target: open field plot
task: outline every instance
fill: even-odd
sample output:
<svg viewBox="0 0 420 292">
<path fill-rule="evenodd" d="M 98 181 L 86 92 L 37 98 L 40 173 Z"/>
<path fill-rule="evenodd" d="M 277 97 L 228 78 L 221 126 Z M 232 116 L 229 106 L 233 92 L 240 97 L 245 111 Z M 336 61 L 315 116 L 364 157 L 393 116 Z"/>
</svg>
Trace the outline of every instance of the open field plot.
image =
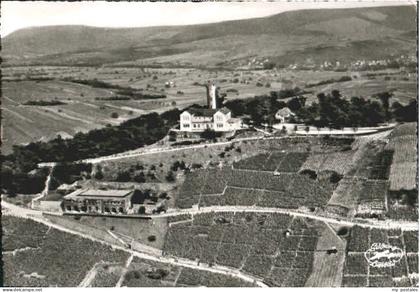
<svg viewBox="0 0 420 292">
<path fill-rule="evenodd" d="M 223 205 L 254 205 L 266 207 L 293 208 L 297 208 L 300 206 L 307 206 L 311 207 L 324 206 L 330 198 L 332 191 L 317 182 L 305 176 L 294 173 L 281 173 L 277 175 L 267 172 L 244 170 L 238 170 L 225 167 L 221 169 L 210 169 L 197 171 L 187 174 L 186 178 L 179 192 L 176 204 L 178 208 L 189 208 L 193 205 L 200 204 L 200 206 Z M 216 180 L 217 184 L 211 184 Z"/>
<path fill-rule="evenodd" d="M 351 231 L 351 235 L 348 241 L 346 259 L 343 274 L 343 279 L 342 286 L 347 287 L 400 287 L 411 286 L 415 284 L 409 276 L 410 273 L 418 274 L 418 269 L 411 265 L 417 259 L 410 254 L 417 249 L 418 243 L 418 239 L 417 232 L 402 232 L 399 230 L 391 230 L 387 231 L 373 228 L 370 229 L 354 226 Z M 374 267 L 369 264 L 365 257 L 364 252 L 370 248 L 373 243 L 381 243 L 388 244 L 400 248 L 403 253 L 402 258 L 391 267 Z"/>
<path fill-rule="evenodd" d="M 83 279 L 88 271 L 98 262 L 124 263 L 128 256 L 125 252 L 114 250 L 104 245 L 50 228 L 37 248 L 19 251 L 14 254 L 3 254 L 4 286 L 44 286 L 42 287 L 54 286 L 73 287 L 78 285 Z M 6 244 L 10 240 L 14 241 L 20 239 L 4 237 Z M 17 232 L 20 234 L 26 233 L 27 227 Z M 3 225 L 13 222 L 2 221 Z M 13 227 L 6 225 L 6 230 Z M 34 223 L 35 229 L 38 223 Z"/>
<path fill-rule="evenodd" d="M 240 160 L 240 161 L 233 164 L 234 168 L 237 169 L 255 170 L 264 171 L 273 171 L 275 170 L 279 172 L 297 172 L 306 159 L 308 155 L 307 153 L 299 152 L 291 152 L 287 153 L 279 152 L 273 152 L 271 153 L 261 154 L 245 159 Z"/>
<path fill-rule="evenodd" d="M 80 131 L 85 131 L 104 126 L 110 123 L 115 124 L 151 111 L 161 111 L 169 109 L 175 106 L 184 107 L 196 103 L 205 104 L 205 88 L 199 85 L 205 80 L 220 80 L 221 90 L 225 91 L 231 88 L 239 90 L 240 94 L 228 93 L 227 100 L 232 99 L 250 97 L 260 94 L 268 94 L 272 88 L 260 87 L 256 86 L 258 77 L 250 84 L 238 84 L 236 73 L 230 71 L 212 72 L 203 70 L 187 69 L 173 69 L 167 70 L 135 68 L 111 68 L 38 66 L 34 67 L 5 68 L 5 81 L 2 86 L 3 104 L 4 113 L 8 113 L 4 116 L 3 151 L 7 152 L 11 150 L 12 145 L 31 142 L 41 139 L 52 139 L 58 132 L 62 135 L 71 136 Z M 139 101 L 135 100 L 116 101 L 107 99 L 117 97 L 118 93 L 112 86 L 128 87 L 152 94 L 163 94 L 168 97 L 158 101 L 152 100 Z M 61 101 L 64 105 L 48 106 L 22 106 L 25 102 L 38 100 L 47 101 Z M 70 80 L 96 80 L 107 83 L 110 87 L 96 87 L 75 82 Z M 164 84 L 170 81 L 175 83 L 177 87 L 167 88 Z M 113 113 L 118 114 L 119 118 L 110 118 Z M 256 71 L 255 76 L 265 75 Z M 34 115 L 35 111 L 39 111 L 39 115 Z"/>
<path fill-rule="evenodd" d="M 347 82 L 334 83 L 310 88 L 316 92 L 323 92 L 328 93 L 332 90 L 339 90 L 342 95 L 347 97 L 358 96 L 362 96 L 368 98 L 375 94 L 387 91 L 392 91 L 394 95 L 390 102 L 391 104 L 396 101 L 406 105 L 416 94 L 417 83 L 414 76 L 408 80 L 385 80 L 386 77 L 379 76 L 374 79 L 363 78 L 363 76 L 359 77 Z M 401 72 L 400 77 L 404 77 L 405 74 Z"/>
<path fill-rule="evenodd" d="M 406 136 L 417 135 L 417 123 L 406 123 L 399 125 L 391 132 L 390 137 L 391 139 L 394 138 L 401 136 Z"/>
<path fill-rule="evenodd" d="M 329 153 L 315 153 L 310 155 L 305 162 L 301 167 L 301 170 L 309 169 L 318 172 L 330 170 L 328 171 L 334 171 L 338 173 L 343 175 L 347 173 L 352 167 L 353 157 L 356 151 L 350 150 L 348 151 L 337 152 Z"/>
<path fill-rule="evenodd" d="M 314 256 L 312 271 L 311 275 L 306 283 L 305 287 L 340 287 L 342 280 L 342 273 L 345 259 L 346 247 L 346 241 L 337 235 L 334 229 L 326 225 L 323 231 L 322 231 L 318 240 Z M 333 250 L 335 247 L 336 253 L 327 254 L 326 250 Z"/>
<path fill-rule="evenodd" d="M 319 235 L 324 226 L 316 222 L 280 214 L 260 214 L 241 212 L 237 213 L 210 213 L 195 215 L 192 223 L 177 224 L 170 227 L 167 236 L 164 249 L 166 254 L 187 258 L 210 264 L 217 264 L 232 267 L 255 276 L 274 286 L 303 286 L 311 272 L 313 253 L 316 248 Z"/>
<path fill-rule="evenodd" d="M 344 208 L 342 215 L 345 216 L 351 211 L 356 209 L 360 196 L 362 196 L 363 188 L 365 180 L 357 178 L 349 177 L 345 177 L 341 179 L 337 187 L 334 191 L 333 194 L 328 202 L 328 208 L 332 208 L 336 206 Z"/>
<path fill-rule="evenodd" d="M 78 231 L 90 234 L 100 239 L 122 244 L 111 236 L 108 232 L 109 231 L 116 235 L 121 237 L 125 242 L 129 243 L 133 240 L 140 243 L 159 249 L 163 247 L 164 239 L 167 223 L 165 218 L 148 219 L 136 218 L 120 218 L 106 217 L 84 216 L 77 217 L 73 216 L 53 216 L 47 215 L 47 218 L 52 221 Z M 148 236 L 154 236 L 154 240 L 150 241 Z"/>
<path fill-rule="evenodd" d="M 254 284 L 231 276 L 195 269 L 156 262 L 135 257 L 125 273 L 122 286 L 135 287 L 192 287 L 196 286 L 215 287 L 252 287 Z"/>
<path fill-rule="evenodd" d="M 366 180 L 363 185 L 362 190 L 358 198 L 359 207 L 357 212 L 364 213 L 374 211 L 385 211 L 386 207 L 386 199 L 388 192 L 389 182 L 384 180 Z"/>
<path fill-rule="evenodd" d="M 366 178 L 371 179 L 381 179 L 385 180 L 389 178 L 391 165 L 393 162 L 394 151 L 391 149 L 386 149 L 385 144 L 380 141 L 372 141 L 360 146 L 356 152 L 353 161 L 353 166 L 347 174 L 348 175 Z"/>
<path fill-rule="evenodd" d="M 120 263 L 121 264 L 113 264 L 103 263 L 101 264 L 97 264 L 94 272 L 94 276 L 88 287 L 115 287 L 124 272 L 124 265 Z"/>
<path fill-rule="evenodd" d="M 13 252 L 14 250 L 25 249 L 34 249 L 39 248 L 43 241 L 45 237 L 48 230 L 48 227 L 42 224 L 33 221 L 28 219 L 20 219 L 15 217 L 7 216 L 1 216 L 2 236 L 2 252 Z"/>
</svg>

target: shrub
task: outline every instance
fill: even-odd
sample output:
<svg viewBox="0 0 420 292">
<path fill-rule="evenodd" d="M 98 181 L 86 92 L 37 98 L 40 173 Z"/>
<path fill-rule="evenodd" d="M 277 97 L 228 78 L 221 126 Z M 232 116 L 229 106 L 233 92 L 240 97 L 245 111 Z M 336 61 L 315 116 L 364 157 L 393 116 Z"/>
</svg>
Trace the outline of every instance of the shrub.
<svg viewBox="0 0 420 292">
<path fill-rule="evenodd" d="M 144 206 L 140 206 L 138 212 L 140 214 L 145 214 L 146 212 L 146 208 Z"/>
<path fill-rule="evenodd" d="M 118 113 L 117 112 L 113 112 L 111 115 L 112 118 L 116 118 L 115 119 L 119 117 Z"/>
<path fill-rule="evenodd" d="M 169 182 L 174 182 L 175 180 L 175 179 L 174 175 L 172 171 L 169 171 L 165 178 L 167 178 L 165 179 Z"/>
<path fill-rule="evenodd" d="M 308 176 L 311 179 L 316 180 L 317 178 L 317 173 L 315 171 L 308 169 L 306 169 L 302 171 L 301 170 L 300 174 Z"/>
<path fill-rule="evenodd" d="M 335 172 L 333 172 L 330 177 L 330 182 L 334 184 L 338 183 L 343 177 L 344 176 Z"/>
</svg>

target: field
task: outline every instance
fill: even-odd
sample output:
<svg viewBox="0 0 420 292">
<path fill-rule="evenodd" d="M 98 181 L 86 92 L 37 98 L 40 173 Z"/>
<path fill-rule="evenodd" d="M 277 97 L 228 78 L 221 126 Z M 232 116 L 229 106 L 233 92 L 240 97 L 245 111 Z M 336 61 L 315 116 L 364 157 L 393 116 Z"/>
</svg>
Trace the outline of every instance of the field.
<svg viewBox="0 0 420 292">
<path fill-rule="evenodd" d="M 406 190 L 412 190 L 417 188 L 417 126 L 414 122 L 396 127 L 390 135 L 390 141 L 386 148 L 392 149 L 394 153 L 393 159 L 390 171 L 390 183 L 391 181 L 390 189 L 391 191 Z"/>
<path fill-rule="evenodd" d="M 11 286 L 26 287 L 30 286 L 39 287 L 48 287 L 52 286 L 69 287 L 76 287 L 83 280 L 87 272 L 98 262 L 120 263 L 124 263 L 128 257 L 128 254 L 110 248 L 101 244 L 53 229 L 49 229 L 43 225 L 26 219 L 20 219 L 2 216 L 3 237 L 2 240 L 4 246 L 9 246 L 8 252 L 3 251 L 3 256 L 4 286 Z M 26 242 L 21 242 L 22 234 L 30 234 L 34 240 L 26 239 Z"/>
<path fill-rule="evenodd" d="M 326 225 L 323 231 L 322 231 L 318 240 L 314 256 L 313 269 L 312 273 L 305 285 L 307 287 L 340 287 L 342 280 L 342 272 L 345 260 L 346 242 L 343 238 L 339 237 L 334 229 Z M 338 252 L 326 255 L 326 250 L 332 249 L 335 248 Z"/>
<path fill-rule="evenodd" d="M 215 287 L 252 287 L 253 283 L 248 282 L 229 276 L 223 274 L 213 273 L 205 271 L 167 264 L 160 263 L 138 258 L 134 258 L 124 275 L 122 286 L 133 287 L 192 287 L 196 286 Z"/>
<path fill-rule="evenodd" d="M 328 203 L 329 210 L 332 207 L 338 207 L 344 212 L 340 215 L 346 216 L 352 213 L 348 213 L 356 210 L 359 199 L 362 193 L 364 181 L 363 179 L 356 179 L 352 177 L 344 177 L 339 183 L 337 187 L 334 191 Z"/>
<path fill-rule="evenodd" d="M 343 279 L 342 286 L 347 287 L 399 287 L 415 285 L 415 280 L 410 276 L 413 274 L 418 274 L 418 268 L 412 264 L 418 259 L 417 250 L 418 252 L 418 237 L 417 232 L 401 232 L 401 230 L 390 230 L 370 229 L 358 227 L 353 227 L 351 231 L 351 235 L 348 241 L 346 259 L 343 274 Z M 364 256 L 364 252 L 370 248 L 373 243 L 383 243 L 398 247 L 403 251 L 403 255 L 400 261 L 391 267 L 376 267 L 370 266 Z"/>
<path fill-rule="evenodd" d="M 53 222 L 66 226 L 67 228 L 90 234 L 95 237 L 112 242 L 118 245 L 121 243 L 110 235 L 107 231 L 111 231 L 116 235 L 122 238 L 125 242 L 129 243 L 133 240 L 142 244 L 158 249 L 162 249 L 167 225 L 165 218 L 146 220 L 148 219 L 130 218 L 119 218 L 105 217 L 83 216 L 79 217 L 69 216 L 60 216 L 46 215 L 47 218 Z M 154 240 L 150 241 L 148 236 L 154 236 Z"/>
<path fill-rule="evenodd" d="M 331 71 L 267 70 L 258 70 L 240 71 L 170 68 L 136 68 L 131 66 L 111 67 L 52 66 L 6 67 L 3 73 L 2 95 L 3 99 L 3 150 L 6 154 L 11 151 L 12 145 L 51 139 L 58 134 L 67 138 L 78 132 L 82 132 L 112 124 L 117 124 L 125 120 L 153 111 L 161 112 L 175 107 L 183 108 L 194 103 L 205 104 L 205 89 L 202 85 L 208 80 L 214 80 L 221 87 L 221 93 L 226 93 L 226 100 L 247 98 L 270 93 L 270 91 L 298 87 L 303 88 L 307 85 L 336 77 L 339 73 Z M 365 74 L 346 72 L 345 75 L 358 75 L 351 82 L 335 83 L 325 86 L 309 88 L 311 92 L 305 95 L 308 103 L 315 100 L 317 93 L 334 89 L 343 90 L 343 95 L 349 97 L 357 95 L 369 97 L 373 94 L 384 91 L 384 86 L 395 92 L 391 102 L 398 100 L 403 103 L 407 103 L 415 88 L 414 76 L 407 77 L 405 72 L 395 71 L 393 76 L 402 78 L 394 80 L 372 80 Z M 112 86 L 119 86 L 150 94 L 165 94 L 166 98 L 155 100 L 113 100 L 120 95 Z M 59 101 L 65 104 L 50 106 L 32 106 L 24 105 L 27 101 Z M 103 81 L 107 86 L 95 86 L 77 83 L 71 80 Z M 172 87 L 165 86 L 166 82 L 172 82 L 176 85 Z M 409 77 L 408 81 L 400 79 Z M 256 83 L 265 85 L 258 87 Z M 381 74 L 380 70 L 374 74 Z"/>
<path fill-rule="evenodd" d="M 312 153 L 301 167 L 301 170 L 309 169 L 317 172 L 326 171 L 334 171 L 342 175 L 346 174 L 353 166 L 352 164 L 355 151 L 350 150 L 350 151 L 335 152 L 329 153 Z"/>
<path fill-rule="evenodd" d="M 39 140 L 48 140 L 53 138 L 58 134 L 64 137 L 70 137 L 79 132 L 84 132 L 111 124 L 117 124 L 125 120 L 153 111 L 161 112 L 177 106 L 182 108 L 195 103 L 205 104 L 205 88 L 196 84 L 202 84 L 206 80 L 216 79 L 225 80 L 221 85 L 223 90 L 227 93 L 227 99 L 244 98 L 267 93 L 276 88 L 257 87 L 256 83 L 259 78 L 259 73 L 251 73 L 250 78 L 255 78 L 252 84 L 241 84 L 232 82 L 236 73 L 228 71 L 215 72 L 192 69 L 177 69 L 109 68 L 79 67 L 56 67 L 31 67 L 7 68 L 3 75 L 4 81 L 2 85 L 3 107 L 3 130 L 2 134 L 4 138 L 3 150 L 6 154 L 11 151 L 12 145 L 26 143 Z M 130 87 L 143 93 L 156 94 L 165 94 L 167 98 L 156 100 L 111 100 L 120 95 L 113 88 L 97 87 L 71 82 L 71 80 L 92 80 L 97 79 L 113 86 Z M 63 105 L 45 106 L 35 106 L 23 105 L 28 101 L 61 101 Z M 176 87 L 168 88 L 164 84 L 169 81 L 175 82 Z M 240 93 L 226 92 L 230 88 L 236 88 Z"/>
<path fill-rule="evenodd" d="M 227 167 L 220 169 L 212 169 L 200 170 L 187 174 L 186 178 L 179 192 L 176 204 L 178 208 L 189 208 L 193 205 L 199 204 L 200 206 L 223 205 L 255 205 L 265 207 L 292 208 L 297 208 L 301 206 L 313 207 L 324 206 L 330 198 L 332 191 L 325 185 L 311 179 L 306 176 L 295 173 L 281 173 L 278 175 L 274 175 L 270 172 L 231 169 Z"/>
<path fill-rule="evenodd" d="M 279 214 L 258 214 L 243 212 L 239 213 L 207 213 L 194 216 L 192 223 L 182 223 L 171 226 L 167 235 L 164 249 L 166 254 L 187 258 L 212 265 L 217 264 L 233 267 L 262 279 L 271 286 L 304 286 L 312 270 L 312 260 L 323 225 L 315 222 Z"/>
</svg>

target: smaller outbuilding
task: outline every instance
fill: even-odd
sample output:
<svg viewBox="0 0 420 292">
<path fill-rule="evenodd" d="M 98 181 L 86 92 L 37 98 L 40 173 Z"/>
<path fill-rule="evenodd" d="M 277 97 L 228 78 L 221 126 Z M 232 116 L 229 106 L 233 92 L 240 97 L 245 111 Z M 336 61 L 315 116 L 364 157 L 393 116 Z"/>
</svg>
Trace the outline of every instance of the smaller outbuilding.
<svg viewBox="0 0 420 292">
<path fill-rule="evenodd" d="M 275 118 L 281 122 L 279 123 L 286 123 L 290 118 L 295 116 L 295 114 L 287 107 L 285 107 L 277 111 L 276 115 L 275 113 Z"/>
</svg>

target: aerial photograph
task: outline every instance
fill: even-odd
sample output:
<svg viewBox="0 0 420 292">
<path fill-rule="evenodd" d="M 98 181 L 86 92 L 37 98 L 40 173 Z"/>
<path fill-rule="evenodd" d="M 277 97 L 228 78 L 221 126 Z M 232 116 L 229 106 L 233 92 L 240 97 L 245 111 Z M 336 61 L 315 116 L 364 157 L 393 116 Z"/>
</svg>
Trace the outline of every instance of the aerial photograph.
<svg viewBox="0 0 420 292">
<path fill-rule="evenodd" d="M 313 287 L 406 288 L 397 291 L 419 291 L 418 124 L 418 1 L 343 1 L 168 2 L 44 1 L 1 1 L 1 256 L 0 277 L 4 291 L 20 291 L 25 288 L 64 287 L 220 287 Z"/>
</svg>

